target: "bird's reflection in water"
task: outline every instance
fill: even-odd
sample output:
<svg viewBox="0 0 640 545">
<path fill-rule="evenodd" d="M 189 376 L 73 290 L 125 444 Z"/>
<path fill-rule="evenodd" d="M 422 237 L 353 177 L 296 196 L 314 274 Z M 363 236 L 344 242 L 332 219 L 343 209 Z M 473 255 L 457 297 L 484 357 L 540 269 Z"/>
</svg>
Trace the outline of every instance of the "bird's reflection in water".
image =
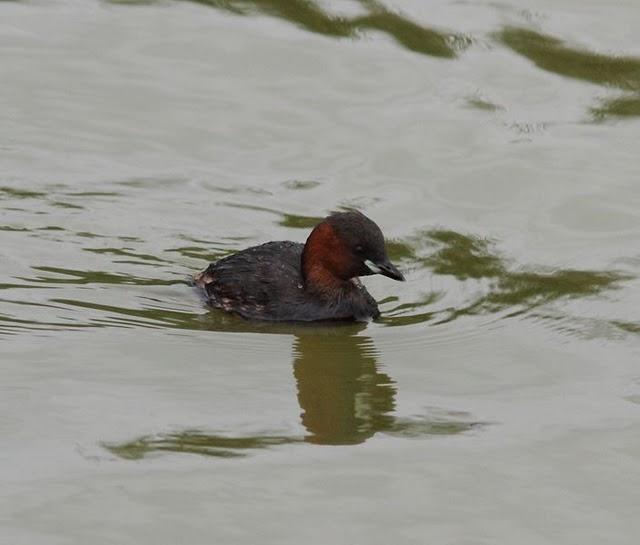
<svg viewBox="0 0 640 545">
<path fill-rule="evenodd" d="M 357 333 L 366 326 L 358 325 L 347 325 L 339 327 L 300 327 L 295 331 L 293 368 L 302 423 L 307 433 L 299 435 L 260 433 L 248 436 L 210 433 L 203 430 L 189 430 L 143 437 L 125 443 L 104 445 L 114 454 L 125 459 L 139 459 L 151 454 L 162 452 L 189 453 L 228 458 L 246 455 L 253 450 L 293 443 L 307 443 L 327 445 L 352 445 L 363 443 L 378 432 L 400 437 L 418 437 L 458 434 L 483 425 L 479 422 L 472 421 L 467 413 L 431 410 L 425 415 L 401 419 L 393 414 L 397 389 L 391 377 L 379 369 L 378 353 L 371 338 Z"/>
<path fill-rule="evenodd" d="M 307 441 L 320 444 L 352 444 L 361 443 L 379 431 L 390 428 L 393 421 L 392 413 L 395 403 L 396 388 L 391 378 L 378 370 L 376 350 L 371 337 L 352 335 L 335 335 L 297 335 L 294 344 L 294 374 L 297 385 L 302 422 L 308 433 Z"/>
</svg>

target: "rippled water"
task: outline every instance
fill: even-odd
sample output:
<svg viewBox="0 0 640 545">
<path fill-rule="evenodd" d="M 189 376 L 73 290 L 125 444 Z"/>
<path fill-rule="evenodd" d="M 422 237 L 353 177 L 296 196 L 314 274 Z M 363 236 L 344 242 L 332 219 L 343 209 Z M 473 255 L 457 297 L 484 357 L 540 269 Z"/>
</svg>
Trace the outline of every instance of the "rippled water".
<svg viewBox="0 0 640 545">
<path fill-rule="evenodd" d="M 8 543 L 428 543 L 636 543 L 640 480 L 640 159 L 640 6 L 633 2 L 477 2 L 256 0 L 144 1 L 0 1 L 0 247 L 0 438 L 0 541 Z M 220 257 L 265 240 L 304 240 L 313 224 L 333 209 L 361 208 L 381 226 L 408 281 L 401 284 L 377 277 L 364 280 L 383 310 L 376 323 L 338 326 L 252 323 L 205 307 L 188 282 L 189 275 Z"/>
</svg>

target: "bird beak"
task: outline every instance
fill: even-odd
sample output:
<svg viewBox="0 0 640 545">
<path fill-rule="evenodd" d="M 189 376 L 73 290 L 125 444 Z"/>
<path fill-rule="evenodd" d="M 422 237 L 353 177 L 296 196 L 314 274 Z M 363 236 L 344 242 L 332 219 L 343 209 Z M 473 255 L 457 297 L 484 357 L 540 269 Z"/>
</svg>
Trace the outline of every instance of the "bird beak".
<svg viewBox="0 0 640 545">
<path fill-rule="evenodd" d="M 405 277 L 403 275 L 396 266 L 391 263 L 388 259 L 375 263 L 370 260 L 365 260 L 365 265 L 374 273 L 383 275 L 395 280 L 400 281 L 405 281 Z"/>
</svg>

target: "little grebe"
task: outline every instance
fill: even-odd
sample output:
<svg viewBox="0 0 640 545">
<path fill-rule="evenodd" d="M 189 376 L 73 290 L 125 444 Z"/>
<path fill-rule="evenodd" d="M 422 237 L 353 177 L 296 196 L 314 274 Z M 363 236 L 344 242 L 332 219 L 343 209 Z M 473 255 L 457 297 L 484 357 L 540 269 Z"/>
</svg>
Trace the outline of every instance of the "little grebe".
<svg viewBox="0 0 640 545">
<path fill-rule="evenodd" d="M 380 314 L 377 303 L 356 277 L 374 274 L 381 274 L 396 280 L 404 281 L 404 276 L 390 261 L 386 254 L 383 234 L 375 223 L 360 212 L 350 211 L 331 214 L 315 227 L 304 244 L 287 241 L 270 242 L 243 250 L 209 265 L 207 269 L 195 276 L 196 285 L 203 288 L 211 305 L 250 319 L 277 321 L 353 320 L 364 321 L 377 318 Z"/>
</svg>

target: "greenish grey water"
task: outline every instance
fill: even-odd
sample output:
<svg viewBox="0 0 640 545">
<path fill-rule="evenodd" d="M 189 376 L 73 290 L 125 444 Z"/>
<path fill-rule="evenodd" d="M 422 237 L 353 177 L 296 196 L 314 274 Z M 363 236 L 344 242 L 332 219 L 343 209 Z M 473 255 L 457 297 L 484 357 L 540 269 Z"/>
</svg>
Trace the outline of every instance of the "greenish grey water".
<svg viewBox="0 0 640 545">
<path fill-rule="evenodd" d="M 0 241 L 2 252 L 0 275 L 0 541 L 8 543 L 270 543 L 631 544 L 636 540 L 640 458 L 640 192 L 639 178 L 640 6 L 633 2 L 421 2 L 274 0 L 140 1 L 0 1 Z M 261 324 L 207 309 L 187 279 L 211 260 L 270 239 L 304 240 L 310 228 L 331 209 L 360 208 L 380 224 L 408 281 L 400 284 L 376 277 L 364 280 L 382 308 L 382 318 L 371 324 L 330 325 Z"/>
</svg>

